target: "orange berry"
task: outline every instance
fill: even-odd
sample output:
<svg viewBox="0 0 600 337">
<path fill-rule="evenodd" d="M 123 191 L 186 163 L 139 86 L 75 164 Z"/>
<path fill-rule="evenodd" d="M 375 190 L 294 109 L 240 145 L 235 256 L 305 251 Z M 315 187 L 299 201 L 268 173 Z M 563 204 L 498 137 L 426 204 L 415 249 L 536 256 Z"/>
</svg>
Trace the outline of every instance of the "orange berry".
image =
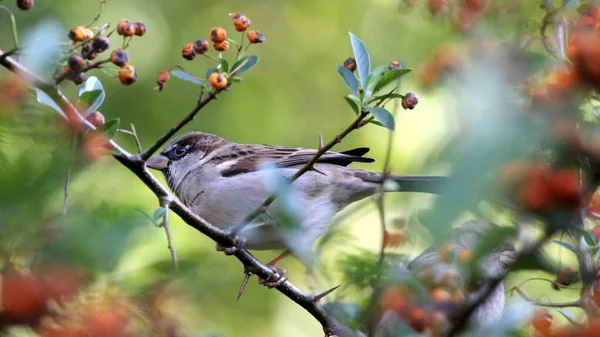
<svg viewBox="0 0 600 337">
<path fill-rule="evenodd" d="M 192 60 L 195 58 L 196 54 L 194 46 L 194 44 L 190 43 L 186 43 L 188 44 L 185 44 L 182 50 L 182 57 L 186 59 L 187 60 Z"/>
<path fill-rule="evenodd" d="M 212 44 L 214 45 L 212 46 L 216 49 L 215 50 L 223 52 L 223 51 L 227 51 L 229 47 L 229 42 L 225 40 L 225 41 L 220 42 Z"/>
<path fill-rule="evenodd" d="M 409 324 L 415 331 L 420 332 L 424 332 L 428 327 L 430 322 L 428 313 L 422 308 L 416 307 L 409 311 L 408 318 Z"/>
<path fill-rule="evenodd" d="M 357 64 L 356 66 L 356 61 L 354 58 L 350 57 L 345 60 L 343 64 L 344 67 L 353 72 L 356 70 Z"/>
<path fill-rule="evenodd" d="M 69 68 L 75 71 L 79 71 L 83 69 L 85 66 L 85 60 L 78 54 L 73 53 L 67 60 L 67 64 Z"/>
<path fill-rule="evenodd" d="M 203 39 L 199 39 L 195 41 L 194 45 L 194 49 L 197 54 L 204 54 L 208 51 L 209 47 L 208 41 L 207 41 Z"/>
<path fill-rule="evenodd" d="M 400 63 L 396 61 L 393 61 L 389 64 L 388 68 L 389 70 L 398 69 L 402 69 L 402 67 Z"/>
<path fill-rule="evenodd" d="M 529 167 L 524 180 L 521 186 L 517 196 L 519 204 L 522 208 L 528 211 L 533 212 L 545 211 L 552 206 L 555 201 L 554 195 L 552 192 L 550 182 L 552 177 L 552 173 L 549 167 L 544 164 L 534 164 Z"/>
<path fill-rule="evenodd" d="M 221 73 L 217 72 L 214 72 L 209 75 L 209 83 L 215 88 L 219 90 L 226 88 L 228 83 L 226 76 Z"/>
<path fill-rule="evenodd" d="M 384 312 L 388 310 L 395 312 L 398 316 L 403 317 L 407 314 L 411 303 L 411 299 L 408 293 L 403 289 L 397 286 L 389 286 L 380 293 L 379 299 L 379 308 L 380 312 Z"/>
<path fill-rule="evenodd" d="M 574 169 L 561 169 L 552 176 L 550 190 L 554 194 L 554 198 L 564 206 L 574 207 L 578 207 L 582 200 L 580 192 L 580 182 L 579 173 Z"/>
<path fill-rule="evenodd" d="M 230 13 L 231 18 L 232 17 L 233 21 L 236 31 L 241 32 L 245 31 L 250 26 L 251 22 L 247 17 L 242 14 L 238 13 Z"/>
<path fill-rule="evenodd" d="M 132 36 L 136 34 L 136 28 L 134 24 L 130 21 L 124 19 L 120 21 L 119 22 L 116 29 L 117 33 L 122 36 Z"/>
<path fill-rule="evenodd" d="M 86 118 L 91 124 L 97 127 L 105 123 L 105 119 L 103 115 L 98 111 L 93 111 L 95 112 L 91 112 Z"/>
<path fill-rule="evenodd" d="M 136 36 L 142 36 L 146 33 L 147 29 L 145 24 L 141 22 L 138 21 L 133 24 L 134 25 L 135 33 Z"/>
<path fill-rule="evenodd" d="M 92 41 L 92 45 L 93 49 L 96 53 L 101 53 L 108 49 L 110 46 L 110 40 L 105 36 L 100 35 L 95 37 Z"/>
<path fill-rule="evenodd" d="M 541 308 L 537 310 L 535 315 L 531 322 L 531 323 L 535 330 L 542 334 L 548 334 L 552 325 L 552 316 L 548 310 Z"/>
<path fill-rule="evenodd" d="M 129 60 L 128 55 L 125 50 L 120 49 L 116 49 L 112 51 L 111 56 L 110 58 L 112 63 L 120 67 L 121 67 L 128 63 Z"/>
<path fill-rule="evenodd" d="M 68 38 L 75 42 L 80 42 L 89 39 L 88 33 L 88 29 L 86 27 L 82 26 L 77 26 L 69 31 Z"/>
<path fill-rule="evenodd" d="M 436 287 L 438 288 L 435 288 L 431 291 L 430 296 L 431 300 L 434 304 L 439 305 L 450 302 L 452 300 L 452 296 L 451 293 L 444 289 L 440 287 Z"/>
<path fill-rule="evenodd" d="M 17 0 L 17 7 L 22 10 L 30 10 L 34 5 L 34 0 Z"/>
<path fill-rule="evenodd" d="M 406 109 L 410 109 L 411 110 L 415 108 L 418 103 L 418 95 L 412 92 L 407 92 L 402 99 L 402 106 L 406 111 Z"/>
<path fill-rule="evenodd" d="M 262 43 L 265 41 L 265 37 L 264 34 L 257 30 L 253 31 L 250 31 L 247 33 L 247 37 L 250 42 L 251 43 L 255 44 L 258 43 Z"/>
<path fill-rule="evenodd" d="M 460 262 L 465 264 L 470 262 L 472 258 L 472 250 L 464 249 L 466 250 L 463 250 L 459 253 L 458 258 Z"/>
<path fill-rule="evenodd" d="M 210 40 L 214 43 L 218 43 L 226 40 L 227 38 L 227 33 L 225 29 L 221 27 L 213 27 L 210 32 Z"/>
<path fill-rule="evenodd" d="M 129 64 L 124 64 L 126 65 L 122 66 L 118 73 L 118 76 L 122 84 L 126 85 L 130 85 L 136 82 L 137 78 L 137 73 L 134 67 L 135 66 L 133 66 Z"/>
<path fill-rule="evenodd" d="M 170 74 L 166 71 L 162 71 L 158 73 L 156 81 L 157 84 L 159 89 L 159 92 L 163 90 L 165 84 L 170 78 Z"/>
</svg>

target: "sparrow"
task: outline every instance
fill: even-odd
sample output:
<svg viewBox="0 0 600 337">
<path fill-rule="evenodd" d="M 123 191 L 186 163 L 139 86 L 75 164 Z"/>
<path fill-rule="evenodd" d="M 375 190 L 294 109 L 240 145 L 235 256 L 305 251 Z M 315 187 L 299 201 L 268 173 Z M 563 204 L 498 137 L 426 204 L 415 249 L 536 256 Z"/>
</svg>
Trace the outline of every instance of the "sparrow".
<svg viewBox="0 0 600 337">
<path fill-rule="evenodd" d="M 314 149 L 254 144 L 238 144 L 212 134 L 201 132 L 188 132 L 171 140 L 161 153 L 148 159 L 146 167 L 162 171 L 169 187 L 186 206 L 212 224 L 224 229 L 232 229 L 274 192 L 274 188 L 265 176 L 267 170 L 289 179 L 318 152 Z M 294 247 L 309 248 L 325 230 L 335 215 L 350 204 L 380 192 L 384 180 L 396 182 L 391 190 L 402 192 L 415 192 L 438 193 L 445 177 L 433 176 L 391 175 L 346 167 L 353 162 L 372 163 L 375 159 L 363 157 L 370 149 L 363 147 L 341 152 L 326 152 L 315 163 L 313 169 L 300 176 L 292 185 L 295 197 L 293 204 L 299 212 L 299 228 L 294 239 Z M 281 221 L 278 210 L 282 202 L 279 198 L 242 230 L 239 234 L 246 239 L 245 248 L 259 250 L 288 249 L 290 245 L 281 229 Z"/>
</svg>

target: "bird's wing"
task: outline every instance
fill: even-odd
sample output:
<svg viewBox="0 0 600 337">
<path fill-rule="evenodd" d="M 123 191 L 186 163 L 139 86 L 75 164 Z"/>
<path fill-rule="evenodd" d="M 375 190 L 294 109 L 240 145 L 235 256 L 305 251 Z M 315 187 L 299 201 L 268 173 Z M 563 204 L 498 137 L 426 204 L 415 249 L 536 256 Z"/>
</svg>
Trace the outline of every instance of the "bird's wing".
<svg viewBox="0 0 600 337">
<path fill-rule="evenodd" d="M 237 144 L 227 151 L 227 156 L 221 156 L 211 159 L 217 164 L 220 162 L 230 161 L 233 163 L 221 172 L 222 176 L 229 177 L 239 174 L 251 172 L 259 170 L 264 164 L 273 164 L 279 167 L 290 167 L 307 164 L 317 152 L 318 150 L 302 148 L 292 148 L 264 145 L 251 145 Z M 343 152 L 325 152 L 317 161 L 317 163 L 326 163 L 335 165 L 346 166 L 353 162 L 374 162 L 374 159 L 361 157 L 370 150 L 367 148 L 357 148 Z"/>
</svg>

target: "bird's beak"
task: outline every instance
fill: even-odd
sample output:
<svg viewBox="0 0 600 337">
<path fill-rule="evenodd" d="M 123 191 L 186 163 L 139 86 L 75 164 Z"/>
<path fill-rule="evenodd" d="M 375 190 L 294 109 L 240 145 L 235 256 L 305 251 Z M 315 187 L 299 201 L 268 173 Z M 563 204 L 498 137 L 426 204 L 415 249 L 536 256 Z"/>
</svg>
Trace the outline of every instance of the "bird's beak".
<svg viewBox="0 0 600 337">
<path fill-rule="evenodd" d="M 154 156 L 150 158 L 146 161 L 146 166 L 153 169 L 158 170 L 162 170 L 167 168 L 168 166 L 169 160 L 168 158 L 164 156 L 159 154 Z"/>
<path fill-rule="evenodd" d="M 505 251 L 500 254 L 500 262 L 508 266 L 516 262 L 518 255 L 516 251 Z"/>
</svg>

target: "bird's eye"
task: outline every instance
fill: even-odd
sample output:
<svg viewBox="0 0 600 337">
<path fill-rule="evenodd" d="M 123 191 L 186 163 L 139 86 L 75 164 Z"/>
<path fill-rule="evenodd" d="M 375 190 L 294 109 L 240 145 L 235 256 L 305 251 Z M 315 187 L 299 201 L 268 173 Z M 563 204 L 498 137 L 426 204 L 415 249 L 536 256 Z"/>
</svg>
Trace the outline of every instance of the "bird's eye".
<svg viewBox="0 0 600 337">
<path fill-rule="evenodd" d="M 174 149 L 174 154 L 178 157 L 182 157 L 186 155 L 188 151 L 188 147 L 186 146 L 180 146 Z"/>
</svg>

